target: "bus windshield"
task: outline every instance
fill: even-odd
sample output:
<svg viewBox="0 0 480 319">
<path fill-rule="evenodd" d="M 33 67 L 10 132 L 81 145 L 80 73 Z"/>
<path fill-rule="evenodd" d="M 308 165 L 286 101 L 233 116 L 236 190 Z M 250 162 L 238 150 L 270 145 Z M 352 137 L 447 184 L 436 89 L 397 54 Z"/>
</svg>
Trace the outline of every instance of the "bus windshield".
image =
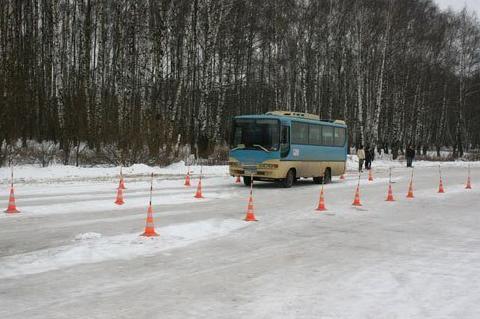
<svg viewBox="0 0 480 319">
<path fill-rule="evenodd" d="M 264 151 L 277 151 L 279 148 L 279 129 L 280 125 L 278 120 L 268 119 L 235 119 L 233 127 L 233 135 L 231 147 L 234 148 L 260 149 Z"/>
</svg>

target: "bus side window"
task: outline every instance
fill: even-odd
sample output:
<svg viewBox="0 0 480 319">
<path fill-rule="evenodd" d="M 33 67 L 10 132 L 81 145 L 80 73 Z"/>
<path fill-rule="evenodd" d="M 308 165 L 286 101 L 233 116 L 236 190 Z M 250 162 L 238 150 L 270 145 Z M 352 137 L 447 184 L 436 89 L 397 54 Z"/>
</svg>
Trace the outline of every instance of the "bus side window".
<svg viewBox="0 0 480 319">
<path fill-rule="evenodd" d="M 345 144 L 345 129 L 336 127 L 334 133 L 335 133 L 334 138 L 335 147 L 336 146 L 344 146 Z"/>
<path fill-rule="evenodd" d="M 330 126 L 325 126 L 322 128 L 323 144 L 323 145 L 328 146 L 334 146 L 334 128 Z"/>
<path fill-rule="evenodd" d="M 287 126 L 282 126 L 281 135 L 280 147 L 281 153 L 281 157 L 287 157 L 290 149 L 289 132 L 289 127 Z"/>
</svg>

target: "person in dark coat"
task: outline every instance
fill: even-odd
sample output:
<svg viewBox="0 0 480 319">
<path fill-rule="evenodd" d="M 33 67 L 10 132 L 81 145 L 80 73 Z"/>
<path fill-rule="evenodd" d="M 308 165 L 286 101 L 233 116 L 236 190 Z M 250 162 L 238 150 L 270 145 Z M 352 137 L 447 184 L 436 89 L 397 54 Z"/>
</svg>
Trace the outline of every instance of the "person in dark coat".
<svg viewBox="0 0 480 319">
<path fill-rule="evenodd" d="M 374 158 L 374 149 L 373 149 L 369 146 L 367 146 L 365 150 L 365 167 L 367 170 L 371 169 L 371 165 Z"/>
<path fill-rule="evenodd" d="M 407 163 L 407 167 L 412 167 L 412 163 L 414 159 L 415 155 L 415 151 L 413 147 L 410 145 L 408 145 L 406 149 L 406 154 L 405 152 Z"/>
<path fill-rule="evenodd" d="M 375 159 L 375 148 L 373 147 L 371 148 L 370 149 L 370 157 L 371 161 L 370 162 L 369 169 L 371 169 L 371 165 L 372 163 Z"/>
</svg>

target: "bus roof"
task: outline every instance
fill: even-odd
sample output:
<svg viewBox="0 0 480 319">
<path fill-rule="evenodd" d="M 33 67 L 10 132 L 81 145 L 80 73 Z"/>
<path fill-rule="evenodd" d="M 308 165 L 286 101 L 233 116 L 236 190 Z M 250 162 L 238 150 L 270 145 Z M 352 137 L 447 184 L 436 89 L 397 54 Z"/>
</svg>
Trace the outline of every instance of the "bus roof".
<svg viewBox="0 0 480 319">
<path fill-rule="evenodd" d="M 326 125 L 342 127 L 346 127 L 346 123 L 341 120 L 325 120 L 321 119 L 316 115 L 305 113 L 294 112 L 278 111 L 268 112 L 266 114 L 256 115 L 245 115 L 235 116 L 235 118 L 244 119 L 262 119 L 269 118 L 282 120 L 286 120 L 289 122 L 293 120 L 301 122 L 309 123 L 314 124 L 322 124 Z"/>
</svg>

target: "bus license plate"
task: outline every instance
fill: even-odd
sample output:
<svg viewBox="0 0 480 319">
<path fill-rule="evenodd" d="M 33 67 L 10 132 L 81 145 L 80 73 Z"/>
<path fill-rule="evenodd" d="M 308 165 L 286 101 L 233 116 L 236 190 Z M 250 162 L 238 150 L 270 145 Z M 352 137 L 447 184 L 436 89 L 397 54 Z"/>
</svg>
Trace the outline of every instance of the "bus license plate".
<svg viewBox="0 0 480 319">
<path fill-rule="evenodd" d="M 256 167 L 244 167 L 244 174 L 247 175 L 254 175 L 258 172 L 257 171 Z"/>
</svg>

